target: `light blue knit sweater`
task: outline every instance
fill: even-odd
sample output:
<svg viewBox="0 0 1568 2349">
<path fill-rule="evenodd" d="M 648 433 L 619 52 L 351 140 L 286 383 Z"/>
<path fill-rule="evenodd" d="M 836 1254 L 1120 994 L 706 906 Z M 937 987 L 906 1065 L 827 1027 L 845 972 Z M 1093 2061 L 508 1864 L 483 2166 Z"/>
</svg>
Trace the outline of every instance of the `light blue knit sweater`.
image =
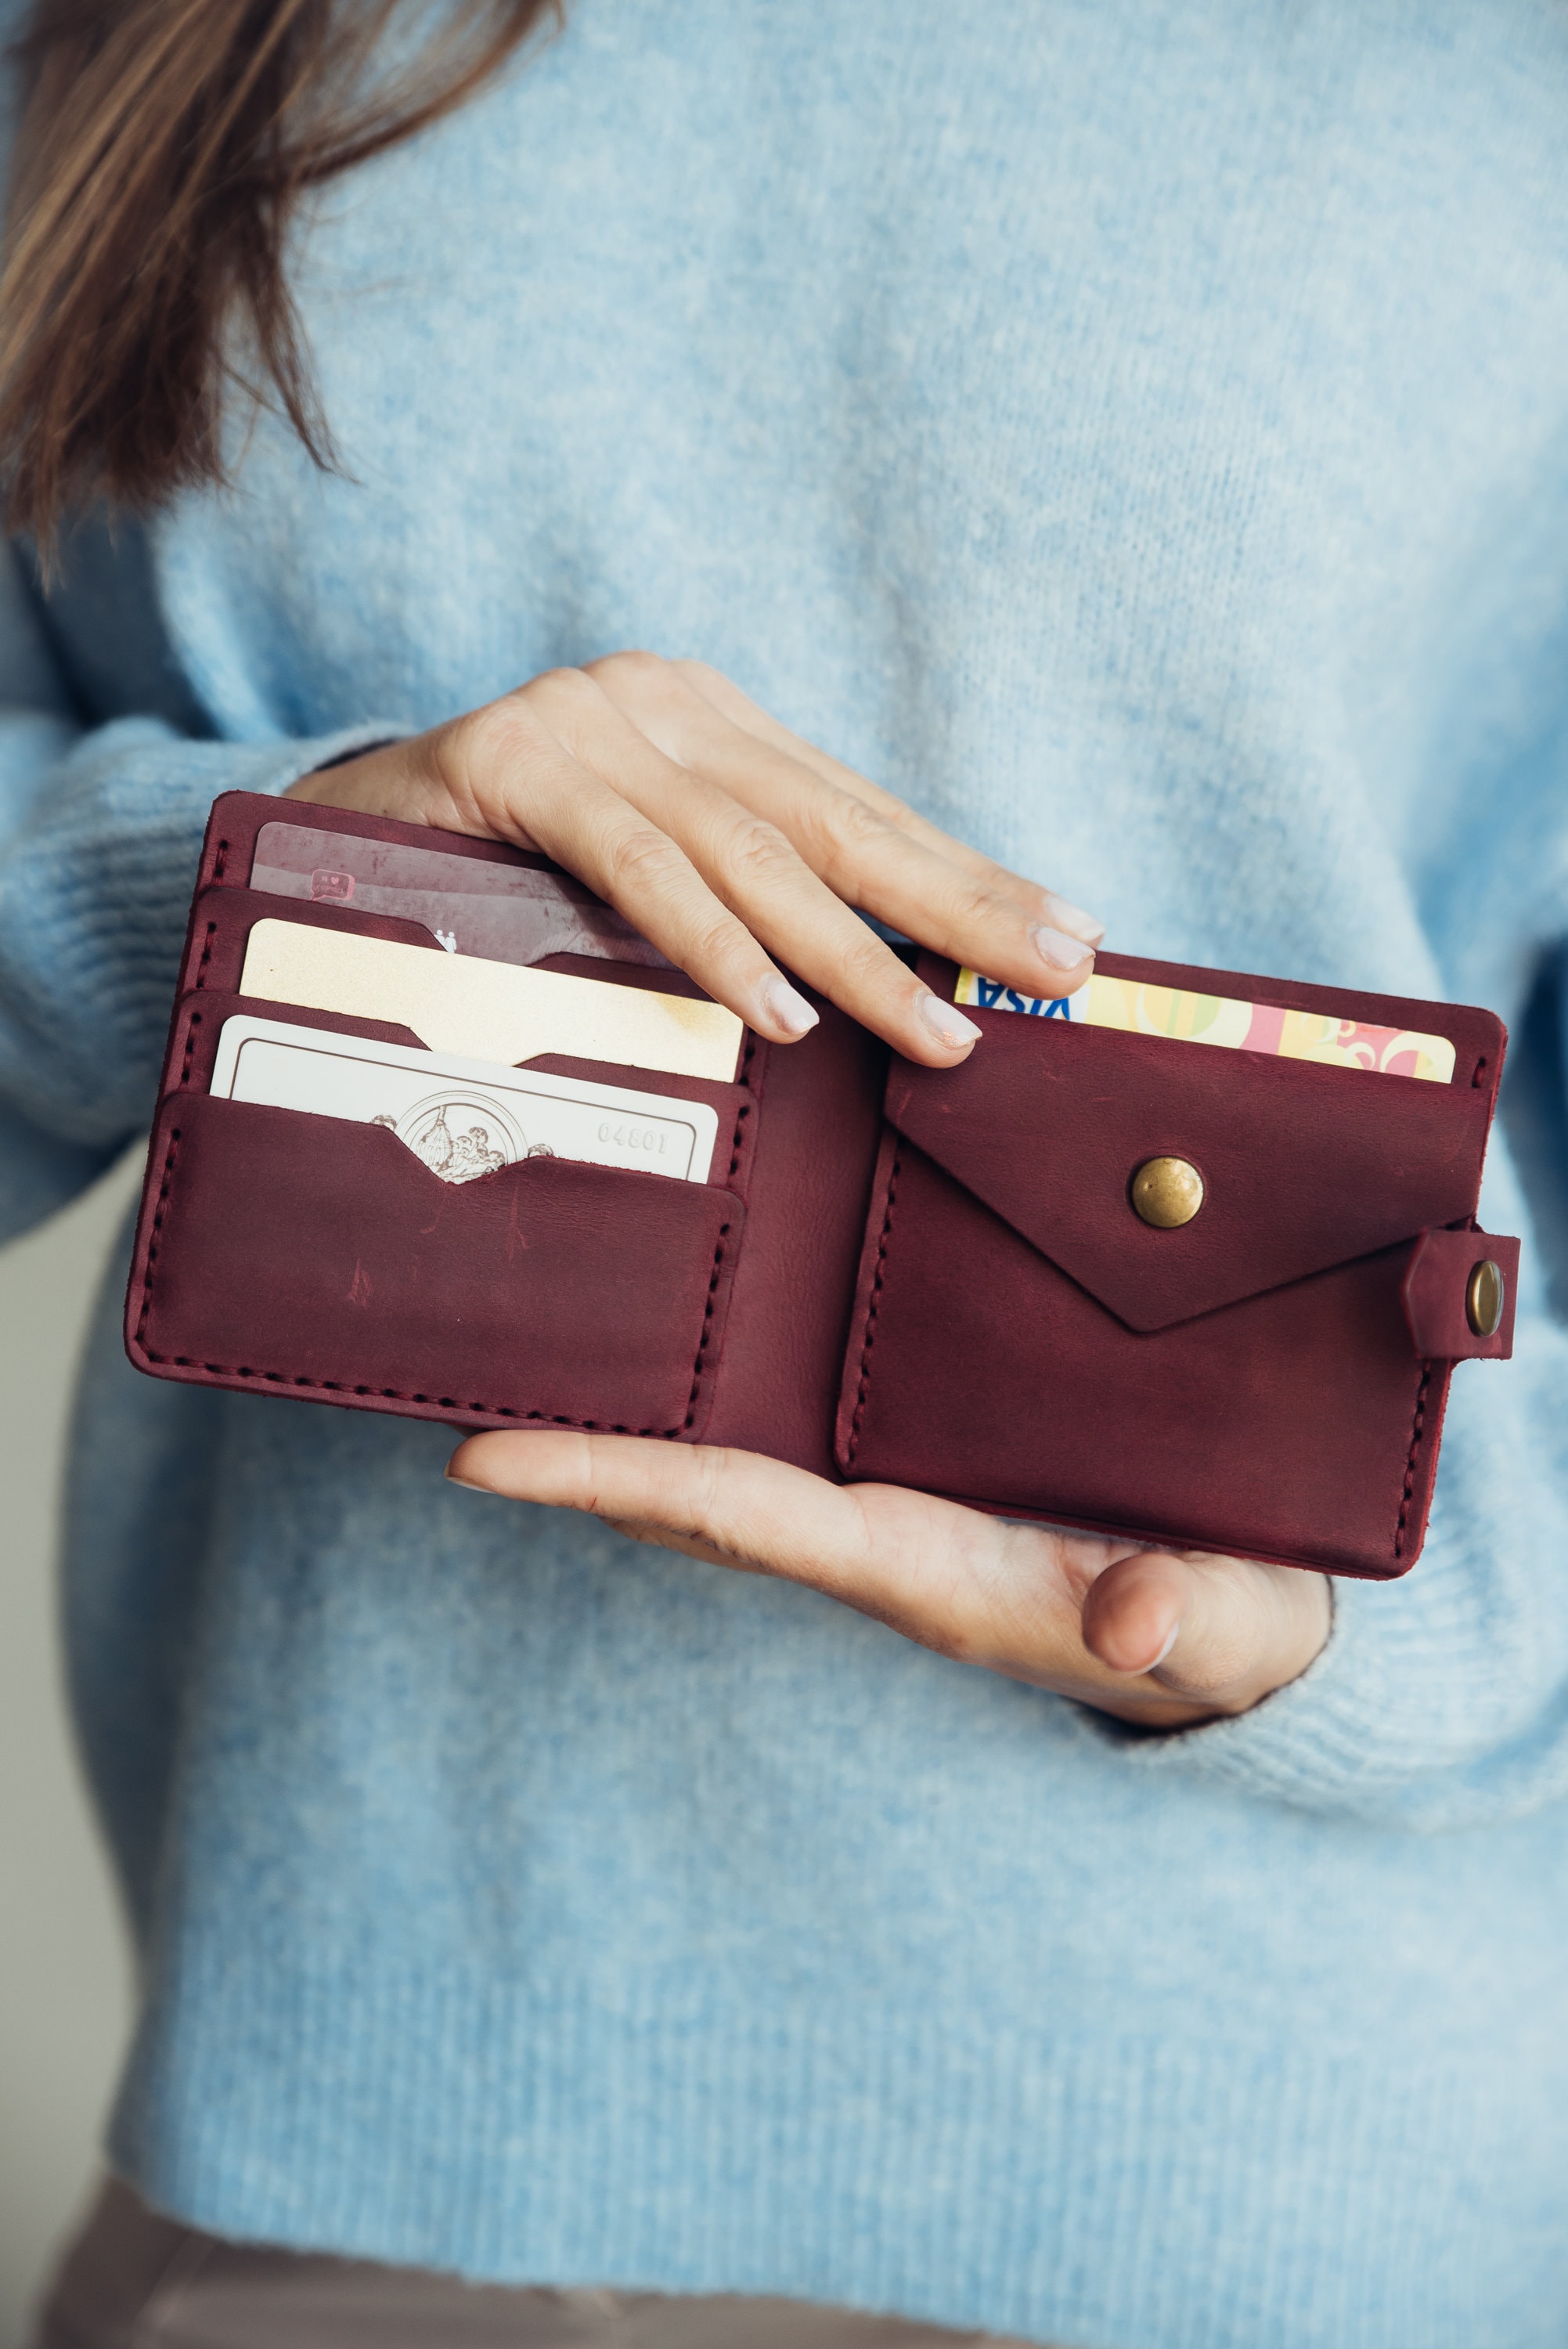
<svg viewBox="0 0 1568 2349">
<path fill-rule="evenodd" d="M 1552 1310 L 1550 1246 L 1568 1229 L 1556 987 L 1568 913 L 1568 15 L 1542 0 L 576 0 L 567 36 L 444 128 L 331 191 L 299 274 L 344 472 L 324 480 L 270 422 L 248 443 L 235 494 L 187 500 L 106 563 L 86 543 L 47 616 L 17 579 L 5 626 L 0 876 L 0 1100 L 11 1228 L 64 1199 L 147 1122 L 199 835 L 219 790 L 277 789 L 347 742 L 466 709 L 542 667 L 636 644 L 697 656 L 937 820 L 1101 913 L 1121 949 L 1494 1005 L 1517 1030 L 1511 1133 L 1492 1148 L 1487 1220 L 1534 1235 L 1515 1362 L 1458 1373 L 1430 1547 L 1407 1582 L 1342 1588 L 1333 1643 L 1307 1677 L 1240 1722 L 1143 1741 L 1030 1689 L 939 1659 L 823 1599 L 445 1487 L 440 1429 L 146 1383 L 124 1365 L 109 1294 L 88 1362 L 69 1516 L 66 1605 L 82 1736 L 142 1940 L 146 1997 L 112 2153 L 151 2199 L 213 2230 L 505 2278 L 799 2294 L 1109 2349 L 1543 2349 L 1568 2337 L 1568 1337 Z"/>
</svg>

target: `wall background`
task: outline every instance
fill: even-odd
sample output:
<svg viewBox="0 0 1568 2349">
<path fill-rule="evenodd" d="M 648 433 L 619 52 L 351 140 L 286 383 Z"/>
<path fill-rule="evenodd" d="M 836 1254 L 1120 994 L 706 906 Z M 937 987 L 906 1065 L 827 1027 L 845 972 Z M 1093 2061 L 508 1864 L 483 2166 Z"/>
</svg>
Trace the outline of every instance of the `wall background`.
<svg viewBox="0 0 1568 2349">
<path fill-rule="evenodd" d="M 24 2349 L 29 2309 L 58 2244 L 97 2173 L 97 2139 L 129 2027 L 130 1998 L 128 1954 L 111 1883 L 87 1806 L 65 1713 L 54 1612 L 53 1549 L 64 1437 L 75 1362 L 108 1245 L 141 1174 L 139 1150 L 48 1226 L 0 1251 L 0 2349 Z"/>
</svg>

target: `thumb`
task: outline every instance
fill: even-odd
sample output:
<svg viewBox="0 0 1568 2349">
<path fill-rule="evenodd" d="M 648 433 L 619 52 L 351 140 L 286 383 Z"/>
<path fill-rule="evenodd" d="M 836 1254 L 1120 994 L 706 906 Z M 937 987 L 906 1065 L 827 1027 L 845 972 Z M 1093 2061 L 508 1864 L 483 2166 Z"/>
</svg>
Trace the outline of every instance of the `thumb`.
<svg viewBox="0 0 1568 2349">
<path fill-rule="evenodd" d="M 1312 1571 L 1195 1552 L 1141 1551 L 1119 1560 L 1098 1576 L 1084 1599 L 1084 1643 L 1099 1661 L 1119 1674 L 1149 1673 L 1170 1691 L 1217 1713 L 1241 1713 L 1302 1673 L 1322 1650 L 1332 1624 L 1331 1588 L 1326 1577 Z"/>
</svg>

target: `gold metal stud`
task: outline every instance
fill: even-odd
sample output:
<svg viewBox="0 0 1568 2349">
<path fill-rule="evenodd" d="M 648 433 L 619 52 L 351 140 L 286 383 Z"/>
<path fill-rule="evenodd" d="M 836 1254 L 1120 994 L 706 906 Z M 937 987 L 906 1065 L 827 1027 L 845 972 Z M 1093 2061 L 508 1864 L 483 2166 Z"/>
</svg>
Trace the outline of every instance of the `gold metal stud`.
<svg viewBox="0 0 1568 2349">
<path fill-rule="evenodd" d="M 1488 1339 L 1496 1333 L 1502 1319 L 1506 1299 L 1506 1284 L 1501 1269 L 1495 1261 L 1488 1259 L 1478 1262 L 1471 1270 L 1466 1288 L 1466 1317 L 1471 1330 L 1482 1339 Z"/>
<path fill-rule="evenodd" d="M 1159 1156 L 1143 1163 L 1135 1173 L 1130 1186 L 1130 1199 L 1135 1211 L 1147 1225 L 1158 1229 L 1175 1229 L 1191 1222 L 1202 1206 L 1205 1195 L 1202 1178 L 1193 1165 L 1178 1156 Z"/>
</svg>

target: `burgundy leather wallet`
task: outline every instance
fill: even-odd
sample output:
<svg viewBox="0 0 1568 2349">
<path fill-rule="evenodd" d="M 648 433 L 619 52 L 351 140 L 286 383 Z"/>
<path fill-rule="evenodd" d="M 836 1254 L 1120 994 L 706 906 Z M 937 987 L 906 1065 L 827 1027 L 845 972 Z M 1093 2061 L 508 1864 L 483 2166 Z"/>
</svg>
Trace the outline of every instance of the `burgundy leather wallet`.
<svg viewBox="0 0 1568 2349">
<path fill-rule="evenodd" d="M 237 990 L 252 924 L 276 916 L 444 950 L 421 924 L 330 903 L 282 903 L 248 886 L 259 827 L 284 823 L 550 873 L 546 859 L 320 806 L 236 792 L 216 802 L 205 844 L 157 1109 L 127 1307 L 129 1358 L 154 1376 L 482 1427 L 576 1426 L 762 1451 L 837 1480 L 894 1481 L 996 1513 L 1372 1578 L 1403 1574 L 1422 1547 L 1452 1363 L 1510 1353 L 1519 1243 L 1480 1233 L 1474 1210 L 1506 1038 L 1491 1012 L 1100 955 L 1102 973 L 1449 1037 L 1457 1061 L 1447 1084 L 980 1009 L 983 1040 L 963 1066 L 941 1072 L 907 1062 L 820 999 L 820 1028 L 789 1049 L 747 1034 L 734 1083 L 552 1057 L 531 1067 L 712 1104 L 719 1137 L 706 1183 L 552 1157 L 525 1157 L 466 1184 L 444 1183 L 385 1127 L 213 1095 L 209 1086 L 222 1024 L 236 1011 L 416 1048 L 408 1029 L 242 998 Z M 1202 1206 L 1179 1227 L 1151 1226 L 1132 1204 L 1138 1170 L 1164 1156 L 1198 1170 Z M 682 973 L 555 954 L 545 967 L 698 997 Z M 922 974 L 951 1000 L 954 967 L 925 954 Z"/>
</svg>

